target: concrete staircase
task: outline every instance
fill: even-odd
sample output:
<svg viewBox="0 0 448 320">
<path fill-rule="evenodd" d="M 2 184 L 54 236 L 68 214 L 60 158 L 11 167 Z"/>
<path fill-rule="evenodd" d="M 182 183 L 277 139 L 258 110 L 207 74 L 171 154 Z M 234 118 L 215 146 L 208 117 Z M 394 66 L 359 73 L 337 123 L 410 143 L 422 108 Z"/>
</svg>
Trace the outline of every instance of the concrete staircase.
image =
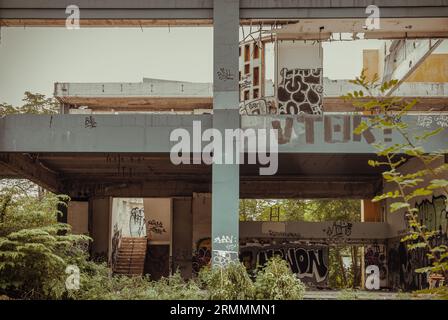
<svg viewBox="0 0 448 320">
<path fill-rule="evenodd" d="M 115 274 L 130 275 L 142 275 L 144 271 L 144 266 L 146 254 L 147 246 L 147 238 L 141 238 L 123 237 L 120 244 L 115 265 L 113 269 Z"/>
</svg>

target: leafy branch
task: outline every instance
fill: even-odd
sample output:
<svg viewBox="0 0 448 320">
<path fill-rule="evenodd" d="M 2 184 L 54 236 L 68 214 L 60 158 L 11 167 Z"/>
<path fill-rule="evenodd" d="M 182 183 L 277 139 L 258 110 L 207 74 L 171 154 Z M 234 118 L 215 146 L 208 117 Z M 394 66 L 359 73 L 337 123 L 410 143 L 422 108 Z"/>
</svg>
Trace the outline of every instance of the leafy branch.
<svg viewBox="0 0 448 320">
<path fill-rule="evenodd" d="M 441 176 L 448 170 L 448 165 L 444 163 L 438 165 L 438 161 L 442 160 L 447 150 L 439 150 L 432 152 L 426 152 L 423 145 L 434 137 L 443 133 L 445 129 L 441 126 L 433 130 L 426 130 L 419 134 L 405 122 L 401 121 L 402 117 L 410 112 L 419 100 L 407 101 L 401 98 L 386 96 L 386 92 L 397 83 L 397 79 L 380 84 L 377 76 L 372 80 L 368 80 L 363 69 L 361 76 L 350 82 L 363 88 L 348 94 L 343 98 L 352 102 L 354 106 L 370 116 L 355 129 L 355 134 L 360 134 L 369 129 L 378 130 L 382 132 L 387 128 L 390 132 L 394 131 L 402 138 L 403 142 L 386 144 L 380 143 L 374 145 L 380 158 L 385 159 L 384 161 L 370 160 L 369 165 L 375 167 L 387 166 L 388 170 L 382 173 L 384 180 L 391 185 L 395 186 L 394 190 L 376 196 L 373 201 L 392 199 L 390 206 L 390 212 L 404 212 L 408 223 L 408 233 L 400 240 L 407 243 L 408 250 L 424 249 L 430 265 L 415 270 L 415 272 L 422 273 L 426 272 L 443 275 L 446 283 L 448 279 L 448 247 L 444 244 L 437 244 L 434 240 L 441 235 L 441 230 L 431 230 L 419 220 L 419 209 L 411 205 L 416 198 L 432 195 L 437 189 L 448 195 L 448 181 Z M 411 159 L 418 159 L 423 168 L 410 173 L 403 173 L 398 169 L 403 165 Z"/>
</svg>

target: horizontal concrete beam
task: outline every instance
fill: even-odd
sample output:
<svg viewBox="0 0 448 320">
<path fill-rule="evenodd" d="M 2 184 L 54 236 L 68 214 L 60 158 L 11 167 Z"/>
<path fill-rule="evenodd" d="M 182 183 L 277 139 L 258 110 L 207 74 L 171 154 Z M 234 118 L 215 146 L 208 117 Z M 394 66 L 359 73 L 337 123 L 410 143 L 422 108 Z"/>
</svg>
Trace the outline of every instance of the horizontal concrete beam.
<svg viewBox="0 0 448 320">
<path fill-rule="evenodd" d="M 211 183 L 205 183 L 182 181 L 162 181 L 158 180 L 139 182 L 105 183 L 93 179 L 89 181 L 67 181 L 65 184 L 68 195 L 74 198 L 86 198 L 94 196 L 103 197 L 111 196 L 112 197 L 160 197 L 164 198 L 169 197 L 190 197 L 194 192 L 205 193 L 211 192 Z"/>
<path fill-rule="evenodd" d="M 193 134 L 193 121 L 199 121 L 202 131 L 212 127 L 212 115 L 187 115 L 121 114 L 119 115 L 12 115 L 0 119 L 0 152 L 78 152 L 91 153 L 106 152 L 151 153 L 168 153 L 178 141 L 170 141 L 170 134 L 174 129 L 183 128 L 189 132 L 191 147 Z M 369 154 L 375 152 L 374 143 L 382 142 L 391 143 L 401 143 L 405 140 L 396 132 L 379 132 L 367 129 L 360 137 L 352 132 L 365 117 L 348 115 L 325 115 L 324 117 L 282 116 L 241 116 L 241 129 L 278 129 L 278 153 L 352 153 Z M 403 116 L 401 121 L 406 122 L 414 133 L 447 126 L 447 115 L 425 116 L 426 121 L 421 121 L 423 116 Z M 440 134 L 425 145 L 426 152 L 448 148 L 448 141 L 444 134 Z M 202 148 L 209 143 L 202 142 Z M 247 152 L 247 142 L 244 148 Z"/>
<path fill-rule="evenodd" d="M 186 0 L 182 1 L 172 0 L 141 1 L 135 0 L 112 0 L 108 1 L 100 0 L 92 1 L 80 0 L 75 2 L 81 9 L 81 17 L 85 19 L 164 19 L 168 20 L 185 19 L 213 19 L 213 0 Z M 240 0 L 240 19 L 303 19 L 354 18 L 366 18 L 365 8 L 373 2 L 366 0 L 352 1 L 346 0 L 334 2 L 329 0 L 323 1 L 301 0 Z M 2 0 L 0 4 L 0 19 L 66 19 L 65 7 L 74 2 L 63 0 L 59 1 L 51 0 Z M 448 15 L 448 4 L 446 0 L 430 0 L 423 2 L 401 0 L 389 1 L 374 1 L 381 9 L 381 18 L 420 17 L 442 17 Z"/>
<path fill-rule="evenodd" d="M 384 240 L 390 237 L 390 228 L 387 223 L 377 222 L 307 222 L 299 221 L 277 222 L 254 222 L 240 222 L 240 237 L 242 241 L 253 239 L 286 239 L 298 241 L 303 240 L 319 241 L 327 243 L 360 243 L 371 240 Z"/>
<path fill-rule="evenodd" d="M 382 184 L 380 179 L 371 179 L 368 181 L 359 181 L 346 179 L 345 181 L 335 181 L 334 179 L 322 180 L 314 180 L 310 179 L 302 180 L 299 178 L 294 181 L 285 181 L 281 179 L 275 180 L 262 180 L 254 181 L 243 177 L 240 183 L 240 198 L 250 198 L 254 199 L 261 198 L 286 199 L 319 199 L 323 198 L 344 199 L 365 199 L 373 198 L 381 189 Z"/>
<path fill-rule="evenodd" d="M 55 83 L 55 89 L 54 94 L 61 102 L 69 104 L 86 105 L 86 106 L 98 104 L 106 105 L 109 102 L 117 101 L 118 106 L 135 105 L 139 101 L 134 99 L 155 99 L 159 98 L 168 99 L 176 99 L 209 98 L 213 97 L 213 83 L 198 83 L 153 79 L 145 79 L 141 82 L 127 83 L 111 83 L 107 82 L 103 83 Z M 444 83 L 438 83 L 421 82 L 417 83 L 404 83 L 397 92 L 395 96 L 402 97 L 418 97 L 423 99 L 437 97 L 441 98 L 445 97 L 448 90 L 448 84 Z M 323 94 L 324 98 L 333 98 L 341 99 L 342 96 L 360 89 L 360 86 L 352 83 L 348 80 L 332 80 L 324 77 L 323 82 Z M 379 97 L 383 94 L 377 90 L 372 93 Z M 272 82 L 266 80 L 266 86 L 273 86 Z M 131 99 L 127 103 L 126 99 Z M 163 103 L 163 101 L 158 101 L 158 103 Z"/>
<path fill-rule="evenodd" d="M 62 185 L 57 174 L 44 166 L 42 164 L 38 159 L 34 159 L 27 155 L 23 154 L 12 154 L 0 153 L 0 164 L 16 174 L 15 178 L 20 178 L 27 179 L 35 183 L 48 190 L 56 193 L 61 192 Z"/>
<path fill-rule="evenodd" d="M 372 179 L 364 181 L 356 181 L 356 177 L 344 181 L 326 180 L 313 180 L 296 177 L 294 181 L 286 181 L 280 177 L 276 180 L 254 180 L 249 177 L 241 177 L 240 186 L 240 198 L 252 198 L 257 199 L 264 198 L 287 199 L 295 198 L 308 199 L 328 198 L 349 199 L 364 199 L 374 197 L 380 189 L 381 179 Z M 113 182 L 100 180 L 93 175 L 89 180 L 74 180 L 64 181 L 65 190 L 73 198 L 84 198 L 92 196 L 133 197 L 175 197 L 190 196 L 194 193 L 211 193 L 211 177 L 203 181 L 195 181 L 193 175 L 189 180 L 176 180 L 172 176 L 171 180 L 154 180 Z M 287 177 L 291 180 L 295 177 Z"/>
</svg>

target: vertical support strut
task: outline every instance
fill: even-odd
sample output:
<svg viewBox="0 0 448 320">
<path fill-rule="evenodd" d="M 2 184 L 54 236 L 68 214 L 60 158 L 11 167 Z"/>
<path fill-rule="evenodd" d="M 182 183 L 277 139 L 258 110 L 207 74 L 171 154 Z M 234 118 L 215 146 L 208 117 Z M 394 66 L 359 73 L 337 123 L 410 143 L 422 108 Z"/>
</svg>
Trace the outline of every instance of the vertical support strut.
<svg viewBox="0 0 448 320">
<path fill-rule="evenodd" d="M 239 48 L 239 0 L 214 0 L 213 16 L 214 34 L 214 69 L 213 116 L 213 127 L 220 132 L 224 140 L 226 129 L 240 129 L 239 102 L 239 78 L 238 74 Z M 235 151 L 235 144 L 232 143 L 234 159 L 233 163 L 228 163 L 225 158 L 226 148 L 222 154 L 222 164 L 214 163 L 212 169 L 212 266 L 224 266 L 231 262 L 238 260 L 239 231 L 239 166 L 235 159 L 238 155 Z"/>
</svg>

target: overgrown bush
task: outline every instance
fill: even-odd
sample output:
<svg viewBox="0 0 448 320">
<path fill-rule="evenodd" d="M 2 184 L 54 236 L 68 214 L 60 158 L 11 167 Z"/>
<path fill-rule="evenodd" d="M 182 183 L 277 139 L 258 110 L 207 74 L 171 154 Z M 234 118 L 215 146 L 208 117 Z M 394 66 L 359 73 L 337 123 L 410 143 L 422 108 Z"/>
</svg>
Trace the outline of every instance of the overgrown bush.
<svg viewBox="0 0 448 320">
<path fill-rule="evenodd" d="M 256 295 L 256 299 L 283 300 L 294 300 L 303 299 L 305 289 L 305 285 L 301 282 L 291 270 L 286 261 L 278 257 L 274 257 L 268 261 L 265 267 L 258 272 L 255 283 Z"/>
<path fill-rule="evenodd" d="M 1 189 L 0 198 L 1 215 L 0 220 L 0 294 L 5 294 L 13 298 L 30 299 L 58 299 L 66 296 L 65 281 L 66 277 L 65 270 L 66 266 L 74 261 L 84 260 L 80 243 L 90 240 L 85 236 L 70 234 L 70 225 L 57 223 L 57 206 L 63 203 L 57 195 L 47 194 L 41 198 L 17 192 L 17 185 L 12 188 Z"/>
<path fill-rule="evenodd" d="M 70 236 L 58 236 L 57 233 L 64 228 L 58 225 L 39 228 L 29 229 L 25 229 L 11 233 L 5 237 L 0 237 L 0 290 L 6 292 L 10 295 L 15 297 L 30 298 L 58 298 L 62 297 L 65 291 L 64 284 L 66 262 L 61 254 L 62 251 L 72 246 L 75 240 Z"/>
<path fill-rule="evenodd" d="M 105 264 L 100 264 L 93 262 L 88 262 L 81 271 L 81 277 L 79 290 L 70 291 L 69 297 L 77 300 L 194 300 L 200 300 L 205 298 L 206 294 L 199 287 L 195 281 L 189 280 L 190 281 L 183 280 L 178 272 L 168 277 L 160 279 L 159 281 L 151 281 L 147 276 L 136 276 L 132 277 L 117 275 L 111 275 L 109 270 Z"/>
<path fill-rule="evenodd" d="M 199 273 L 198 280 L 206 290 L 208 294 L 208 299 L 215 300 L 243 300 L 255 298 L 255 287 L 246 270 L 243 264 L 239 263 L 231 263 L 224 267 L 215 267 L 217 268 L 204 267 Z"/>
<path fill-rule="evenodd" d="M 251 279 L 243 264 L 239 263 L 231 263 L 225 267 L 207 268 L 202 269 L 197 279 L 184 281 L 178 272 L 173 275 L 154 282 L 147 277 L 133 277 L 112 275 L 106 264 L 91 260 L 87 253 L 87 245 L 91 238 L 84 236 L 71 234 L 69 225 L 57 222 L 58 206 L 65 205 L 64 197 L 49 193 L 39 194 L 33 191 L 29 183 L 19 183 L 0 189 L 0 296 L 16 299 L 82 299 L 86 300 L 97 299 L 211 299 L 215 300 L 232 299 L 300 299 L 303 295 L 303 285 L 290 270 L 286 262 L 277 258 L 269 262 L 263 270 L 259 271 L 255 283 Z M 68 265 L 73 265 L 79 268 L 79 289 L 67 289 L 66 282 L 69 275 L 65 272 Z"/>
</svg>

